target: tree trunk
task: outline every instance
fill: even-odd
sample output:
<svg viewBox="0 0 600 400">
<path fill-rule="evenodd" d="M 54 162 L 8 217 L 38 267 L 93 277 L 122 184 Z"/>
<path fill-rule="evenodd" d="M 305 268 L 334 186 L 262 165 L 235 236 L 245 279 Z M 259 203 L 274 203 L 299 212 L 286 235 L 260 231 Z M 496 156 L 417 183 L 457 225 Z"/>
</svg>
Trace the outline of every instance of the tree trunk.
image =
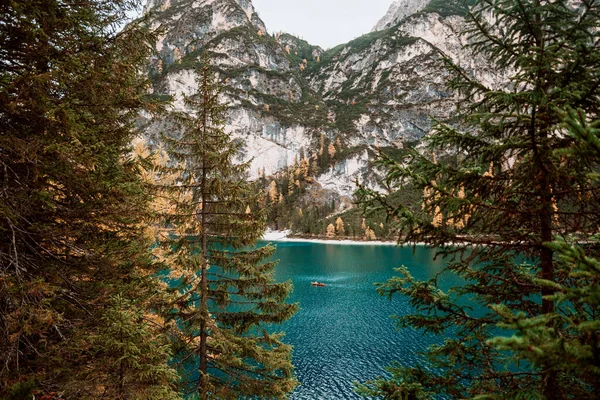
<svg viewBox="0 0 600 400">
<path fill-rule="evenodd" d="M 541 275 L 543 280 L 554 281 L 555 278 L 553 260 L 553 251 L 546 247 L 541 247 Z M 549 399 L 555 398 L 558 394 L 559 389 L 557 383 L 556 373 L 551 370 L 545 373 L 543 394 Z M 552 213 L 542 215 L 542 225 L 541 236 L 542 242 L 548 242 L 552 241 Z M 552 314 L 555 310 L 555 305 L 553 301 L 544 298 L 542 301 L 542 314 Z M 551 288 L 543 287 L 541 293 L 543 297 L 552 295 L 554 292 Z M 552 367 L 550 364 L 543 366 L 547 369 Z"/>
<path fill-rule="evenodd" d="M 553 259 L 553 251 L 543 244 L 553 241 L 553 232 L 552 228 L 554 213 L 552 188 L 550 182 L 550 172 L 546 163 L 550 161 L 546 154 L 549 150 L 544 148 L 545 142 L 540 149 L 536 135 L 536 129 L 539 133 L 540 140 L 544 140 L 549 136 L 544 118 L 548 114 L 545 104 L 538 109 L 534 106 L 530 133 L 533 143 L 535 158 L 540 174 L 540 195 L 542 206 L 539 216 L 540 228 L 540 264 L 542 280 L 554 281 L 555 277 Z M 544 83 L 540 76 L 540 71 L 545 61 L 545 38 L 542 29 L 542 21 L 540 13 L 536 10 L 535 17 L 536 43 L 539 50 L 537 57 L 538 70 L 536 80 L 536 90 L 539 99 L 541 93 L 545 91 Z M 555 398 L 558 394 L 556 373 L 551 370 L 552 366 L 544 365 L 545 371 L 542 384 L 542 392 L 547 399 Z M 554 301 L 542 298 L 541 314 L 550 314 L 555 311 Z M 551 288 L 543 287 L 541 291 L 542 297 L 549 296 L 554 292 Z M 540 0 L 535 0 L 534 7 L 540 7 Z"/>
<path fill-rule="evenodd" d="M 201 204 L 202 204 L 201 215 L 202 253 L 201 260 L 202 264 L 201 273 L 201 307 L 200 311 L 202 315 L 201 324 L 200 351 L 200 386 L 199 395 L 200 399 L 208 399 L 208 379 L 207 372 L 208 368 L 207 341 L 208 335 L 207 331 L 208 309 L 208 287 L 207 276 L 208 264 L 207 243 L 208 235 L 206 222 L 207 216 L 207 197 L 206 188 L 207 176 L 206 151 L 203 146 L 202 155 Z M 207 112 L 205 109 L 203 115 L 202 143 L 205 143 L 206 131 L 208 119 Z M 204 99 L 205 105 L 208 101 L 208 93 L 204 90 Z M 204 74 L 202 84 L 205 85 L 207 77 Z"/>
</svg>

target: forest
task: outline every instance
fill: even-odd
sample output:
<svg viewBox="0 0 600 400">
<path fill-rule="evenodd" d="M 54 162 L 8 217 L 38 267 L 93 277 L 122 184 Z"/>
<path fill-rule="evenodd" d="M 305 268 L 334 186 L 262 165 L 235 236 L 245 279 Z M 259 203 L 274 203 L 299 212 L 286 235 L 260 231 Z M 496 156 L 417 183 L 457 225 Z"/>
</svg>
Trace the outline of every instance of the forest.
<svg viewBox="0 0 600 400">
<path fill-rule="evenodd" d="M 396 318 L 398 327 L 439 335 L 452 330 L 454 337 L 424 351 L 418 365 L 391 365 L 388 376 L 356 385 L 355 391 L 364 397 L 398 399 L 598 399 L 600 391 L 600 0 L 470 0 L 464 35 L 473 52 L 486 58 L 495 71 L 509 78 L 503 87 L 488 87 L 448 58 L 443 67 L 453 75 L 450 87 L 460 101 L 452 121 L 434 121 L 434 128 L 419 144 L 377 149 L 382 191 L 358 181 L 353 207 L 338 213 L 340 205 L 327 199 L 300 209 L 290 206 L 306 195 L 313 177 L 343 154 L 363 149 L 349 146 L 343 137 L 321 137 L 318 148 L 309 149 L 278 174 L 247 181 L 249 163 L 239 162 L 240 143 L 225 132 L 227 105 L 220 100 L 224 87 L 207 54 L 197 68 L 198 91 L 184 98 L 189 113 L 172 111 L 168 99 L 149 95 L 148 60 L 155 48 L 156 34 L 144 18 L 132 21 L 127 17 L 141 8 L 140 0 L 10 0 L 0 3 L 0 399 L 285 399 L 299 385 L 292 363 L 292 350 L 276 327 L 293 316 L 299 306 L 288 301 L 293 285 L 274 281 L 274 246 L 257 244 L 268 227 L 336 238 L 393 239 L 404 245 L 426 243 L 449 261 L 446 271 L 461 278 L 463 285 L 443 290 L 437 278 L 420 282 L 405 268 L 397 268 L 397 276 L 373 289 L 383 296 L 408 298 L 414 313 Z M 141 113 L 169 122 L 159 141 L 150 140 L 139 127 Z M 464 303 L 464 298 L 478 305 L 478 313 Z"/>
</svg>

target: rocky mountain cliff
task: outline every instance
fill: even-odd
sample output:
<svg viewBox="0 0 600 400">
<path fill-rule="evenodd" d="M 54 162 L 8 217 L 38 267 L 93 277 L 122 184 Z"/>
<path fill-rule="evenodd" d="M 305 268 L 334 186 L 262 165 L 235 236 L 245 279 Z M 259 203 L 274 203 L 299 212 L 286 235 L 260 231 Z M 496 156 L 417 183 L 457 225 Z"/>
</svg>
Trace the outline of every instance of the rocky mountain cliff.
<svg viewBox="0 0 600 400">
<path fill-rule="evenodd" d="M 401 0 L 397 0 L 393 2 L 385 16 L 376 24 L 372 31 L 379 31 L 391 28 L 398 24 L 404 18 L 423 10 L 430 2 L 430 0 L 415 0 L 411 1 Z"/>
<path fill-rule="evenodd" d="M 270 33 L 249 0 L 149 0 L 145 12 L 150 15 L 154 28 L 161 32 L 149 70 L 153 83 L 152 96 L 172 99 L 174 108 L 183 108 L 182 95 L 196 91 L 194 67 L 203 51 L 209 52 L 225 88 L 225 96 L 230 105 L 226 129 L 245 143 L 244 158 L 252 161 L 251 178 L 274 175 L 306 160 L 310 168 L 312 192 L 317 192 L 340 207 L 348 207 L 356 178 L 375 187 L 377 175 L 370 165 L 376 148 L 398 149 L 416 142 L 430 131 L 432 117 L 442 120 L 451 116 L 455 108 L 455 97 L 445 89 L 448 76 L 442 66 L 443 56 L 449 57 L 482 80 L 491 83 L 498 80 L 482 61 L 471 56 L 463 47 L 464 43 L 458 35 L 464 23 L 465 8 L 460 0 L 397 0 L 370 33 L 326 51 L 286 33 Z M 149 121 L 148 131 L 151 135 L 162 125 L 156 121 Z"/>
</svg>

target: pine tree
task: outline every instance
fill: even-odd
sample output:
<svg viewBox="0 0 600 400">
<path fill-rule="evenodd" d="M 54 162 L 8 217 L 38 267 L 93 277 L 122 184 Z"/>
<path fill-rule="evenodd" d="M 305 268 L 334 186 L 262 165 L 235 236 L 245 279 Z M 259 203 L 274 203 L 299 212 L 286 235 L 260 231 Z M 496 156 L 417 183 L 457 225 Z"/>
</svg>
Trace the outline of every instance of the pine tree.
<svg viewBox="0 0 600 400">
<path fill-rule="evenodd" d="M 597 398 L 598 369 L 588 368 L 575 359 L 541 355 L 554 345 L 536 346 L 536 334 L 562 338 L 563 345 L 578 335 L 558 315 L 572 315 L 576 320 L 596 319 L 597 313 L 570 300 L 562 303 L 563 293 L 579 291 L 591 281 L 573 279 L 573 270 L 556 256 L 557 245 L 548 245 L 557 236 L 576 246 L 575 242 L 587 242 L 600 224 L 600 188 L 596 179 L 590 179 L 598 169 L 598 158 L 568 156 L 578 144 L 564 129 L 564 109 L 579 108 L 584 115 L 597 116 L 599 112 L 600 62 L 599 37 L 600 2 L 496 0 L 478 2 L 469 16 L 468 38 L 474 52 L 489 59 L 498 72 L 511 78 L 503 88 L 489 88 L 447 59 L 447 64 L 456 76 L 452 84 L 464 97 L 463 113 L 453 126 L 437 122 L 427 145 L 430 153 L 455 154 L 455 163 L 438 163 L 412 150 L 400 163 L 384 157 L 380 163 L 387 168 L 387 181 L 400 188 L 410 185 L 425 192 L 424 211 L 409 204 L 391 205 L 383 195 L 362 188 L 360 195 L 371 208 L 387 210 L 405 243 L 425 242 L 451 258 L 446 270 L 463 278 L 465 285 L 443 292 L 435 280 L 417 283 L 406 269 L 399 270 L 401 275 L 378 288 L 383 295 L 406 294 L 419 313 L 399 318 L 400 326 L 416 328 L 437 334 L 453 332 L 443 344 L 429 348 L 427 371 L 420 366 L 394 368 L 392 381 L 381 380 L 362 388 L 362 393 L 390 397 L 426 398 L 441 394 L 453 398 Z M 514 341 L 494 339 L 499 327 L 516 327 L 516 320 L 527 321 L 531 330 L 521 327 L 526 336 Z M 599 354 L 596 323 L 580 328 L 596 339 L 584 339 L 591 354 Z M 572 263 L 582 265 L 585 259 L 571 255 Z M 525 342 L 531 347 L 518 347 Z"/>
<path fill-rule="evenodd" d="M 151 320 L 146 310 L 138 308 L 131 300 L 126 300 L 119 294 L 112 298 L 110 306 L 101 319 L 103 330 L 87 335 L 86 340 L 90 343 L 89 351 L 101 367 L 93 370 L 84 369 L 75 373 L 78 377 L 78 384 L 84 383 L 84 387 L 79 389 L 81 398 L 93 398 L 98 397 L 114 399 L 177 399 L 181 397 L 172 389 L 178 377 L 174 369 L 166 367 L 171 355 L 170 344 L 166 336 L 155 329 L 156 326 L 163 327 L 165 323 L 155 315 L 150 314 Z M 86 393 L 85 388 L 90 389 L 102 387 L 101 395 Z"/>
<path fill-rule="evenodd" d="M 496 312 L 504 318 L 501 327 L 516 333 L 511 337 L 496 337 L 490 343 L 500 350 L 514 351 L 520 358 L 540 367 L 551 365 L 562 374 L 574 377 L 582 377 L 590 386 L 570 388 L 570 396 L 578 398 L 599 398 L 600 392 L 600 235 L 596 234 L 587 238 L 586 243 L 574 245 L 559 237 L 550 247 L 556 253 L 555 262 L 564 276 L 564 280 L 555 281 L 537 280 L 540 285 L 546 287 L 554 293 L 547 298 L 558 305 L 552 313 L 535 316 L 528 316 L 523 313 L 514 313 L 502 304 L 495 307 Z M 576 158 L 583 158 L 596 165 L 600 164 L 600 119 L 591 124 L 583 111 L 568 110 L 566 123 L 576 141 L 576 145 L 563 155 Z M 589 171 L 587 178 L 591 184 L 597 185 L 600 178 L 596 171 Z"/>
<path fill-rule="evenodd" d="M 177 137 L 164 137 L 171 162 L 165 169 L 166 176 L 178 176 L 176 184 L 165 188 L 172 205 L 164 217 L 171 234 L 162 236 L 163 257 L 170 270 L 172 285 L 177 296 L 168 317 L 175 321 L 181 332 L 177 358 L 182 372 L 187 374 L 184 383 L 185 393 L 196 393 L 200 399 L 253 397 L 266 398 L 284 398 L 296 385 L 291 362 L 291 348 L 281 341 L 281 334 L 271 332 L 270 327 L 287 319 L 296 311 L 297 306 L 283 303 L 291 289 L 291 283 L 273 283 L 272 274 L 276 262 L 263 261 L 274 253 L 273 246 L 253 247 L 263 234 L 266 222 L 266 210 L 258 207 L 258 191 L 245 181 L 248 164 L 234 164 L 241 146 L 223 131 L 225 106 L 219 102 L 220 89 L 207 58 L 203 58 L 198 80 L 199 91 L 196 96 L 186 98 L 186 105 L 193 114 L 177 114 L 174 119 L 175 128 L 182 133 Z"/>
<path fill-rule="evenodd" d="M 64 398 L 100 398 L 110 385 L 113 398 L 157 398 L 177 398 L 169 379 L 174 375 L 167 363 L 167 354 L 159 344 L 162 330 L 152 325 L 139 325 L 158 342 L 140 343 L 136 332 L 139 315 L 151 316 L 157 285 L 153 277 L 159 267 L 152 263 L 144 227 L 149 197 L 137 173 L 138 165 L 130 159 L 130 143 L 136 133 L 133 123 L 144 107 L 144 81 L 139 73 L 150 52 L 150 36 L 136 23 L 120 31 L 127 14 L 140 4 L 135 1 L 9 1 L 0 4 L 0 240 L 0 398 L 27 381 L 25 399 L 60 392 Z M 123 299 L 121 321 L 130 331 L 121 338 L 113 337 L 105 321 L 115 315 L 113 300 L 117 297 Z M 123 359 L 118 362 L 112 356 L 128 345 L 141 345 L 146 355 L 137 359 L 135 369 Z M 122 374 L 106 375 L 107 365 L 118 365 Z M 146 376 L 135 383 L 128 380 L 141 374 Z M 132 396 L 132 389 L 149 395 Z M 97 381 L 86 381 L 89 376 L 103 377 Z"/>
</svg>

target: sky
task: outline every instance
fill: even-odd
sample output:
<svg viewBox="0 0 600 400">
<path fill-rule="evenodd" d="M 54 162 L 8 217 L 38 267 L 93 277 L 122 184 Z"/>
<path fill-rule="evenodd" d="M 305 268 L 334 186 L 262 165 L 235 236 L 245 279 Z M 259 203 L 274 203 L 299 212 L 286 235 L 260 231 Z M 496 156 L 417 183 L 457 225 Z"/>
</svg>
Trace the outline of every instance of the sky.
<svg viewBox="0 0 600 400">
<path fill-rule="evenodd" d="M 252 0 L 255 10 L 266 25 L 270 34 L 280 31 L 288 32 L 305 40 L 314 45 L 318 45 L 325 49 L 347 42 L 370 31 L 375 25 L 386 13 L 393 0 Z"/>
</svg>

